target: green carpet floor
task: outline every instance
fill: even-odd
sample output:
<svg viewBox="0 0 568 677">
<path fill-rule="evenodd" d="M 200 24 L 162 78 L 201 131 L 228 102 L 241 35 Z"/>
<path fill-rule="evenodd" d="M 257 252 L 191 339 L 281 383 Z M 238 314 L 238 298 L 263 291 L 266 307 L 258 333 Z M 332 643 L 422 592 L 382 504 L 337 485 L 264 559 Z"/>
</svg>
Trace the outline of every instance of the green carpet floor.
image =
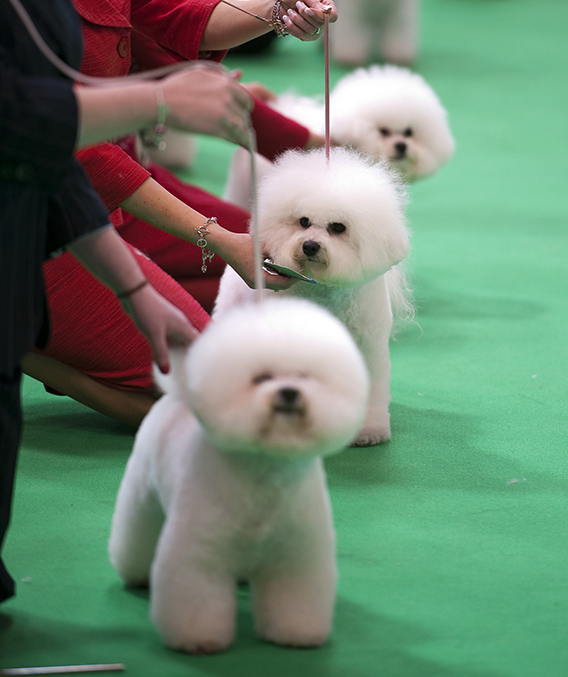
<svg viewBox="0 0 568 677">
<path fill-rule="evenodd" d="M 107 560 L 106 545 L 115 495 L 132 443 L 132 432 L 66 399 L 49 396 L 33 380 L 24 382 L 25 427 L 12 526 L 5 548 L 5 558 L 18 583 L 18 596 L 0 607 L 0 666 L 123 662 L 134 677 L 290 677 L 563 677 L 568 675 L 568 248 L 567 219 L 568 3 L 563 0 L 423 0 L 421 53 L 415 67 L 434 87 L 448 109 L 457 144 L 456 156 L 438 175 L 410 188 L 409 216 L 413 231 L 412 271 L 418 305 L 417 322 L 393 345 L 392 408 L 393 440 L 382 447 L 346 451 L 326 463 L 337 528 L 340 577 L 334 634 L 328 646 L 316 651 L 284 650 L 255 639 L 245 592 L 240 594 L 238 639 L 228 654 L 196 659 L 164 649 L 148 618 L 147 595 L 125 591 Z M 226 63 L 244 69 L 246 80 L 261 80 L 279 92 L 293 86 L 305 94 L 323 91 L 323 60 L 319 45 L 303 45 L 287 39 L 263 59 L 232 56 Z M 220 193 L 231 151 L 225 143 L 204 139 L 195 167 L 186 177 Z M 332 82 L 346 71 L 333 67 Z"/>
</svg>

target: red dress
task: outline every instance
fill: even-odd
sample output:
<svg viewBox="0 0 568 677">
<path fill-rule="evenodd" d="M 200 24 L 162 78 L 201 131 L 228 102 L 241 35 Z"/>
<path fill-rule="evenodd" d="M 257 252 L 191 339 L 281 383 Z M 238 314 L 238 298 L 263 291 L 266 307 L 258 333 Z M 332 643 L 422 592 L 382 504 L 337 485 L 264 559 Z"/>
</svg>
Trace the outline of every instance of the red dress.
<svg viewBox="0 0 568 677">
<path fill-rule="evenodd" d="M 238 232 L 247 231 L 249 214 L 237 206 L 227 203 L 199 188 L 182 182 L 172 172 L 152 163 L 144 167 L 138 162 L 131 137 L 115 143 L 104 143 L 81 150 L 76 154 L 111 214 L 111 219 L 124 239 L 151 259 L 136 254 L 150 282 L 165 296 L 179 307 L 199 330 L 205 326 L 209 317 L 187 290 L 207 308 L 211 308 L 225 263 L 217 257 L 213 258 L 205 275 L 201 273 L 201 250 L 194 245 L 174 237 L 121 210 L 119 205 L 150 176 L 179 199 L 206 216 L 216 216 L 223 227 Z M 48 345 L 37 353 L 54 358 L 113 388 L 149 392 L 153 391 L 150 347 L 112 294 L 67 253 L 47 262 L 44 267 L 52 331 Z M 126 75 L 130 71 L 133 49 L 137 69 L 146 69 L 182 60 L 210 59 L 220 61 L 225 52 L 201 53 L 199 47 L 209 16 L 219 0 L 74 0 L 75 7 L 83 19 L 84 57 L 81 70 L 86 74 L 103 77 Z M 308 136 L 307 129 L 281 116 L 257 99 L 252 116 L 260 152 L 271 158 L 286 148 L 304 146 Z"/>
</svg>

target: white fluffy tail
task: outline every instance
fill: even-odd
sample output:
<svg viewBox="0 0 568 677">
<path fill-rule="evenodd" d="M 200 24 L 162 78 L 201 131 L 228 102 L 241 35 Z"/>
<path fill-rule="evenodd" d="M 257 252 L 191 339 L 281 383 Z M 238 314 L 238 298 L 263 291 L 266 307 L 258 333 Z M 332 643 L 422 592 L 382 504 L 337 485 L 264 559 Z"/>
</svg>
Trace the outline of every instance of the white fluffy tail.
<svg viewBox="0 0 568 677">
<path fill-rule="evenodd" d="M 177 399 L 187 401 L 188 397 L 187 380 L 187 357 L 189 348 L 185 347 L 169 347 L 170 369 L 169 374 L 163 374 L 155 364 L 153 370 L 155 382 L 164 394 L 168 394 Z"/>
<path fill-rule="evenodd" d="M 392 337 L 396 336 L 399 330 L 406 324 L 413 321 L 415 316 L 415 307 L 412 292 L 403 264 L 398 264 L 390 269 L 386 274 L 386 281 L 393 314 L 393 328 L 391 334 Z"/>
</svg>

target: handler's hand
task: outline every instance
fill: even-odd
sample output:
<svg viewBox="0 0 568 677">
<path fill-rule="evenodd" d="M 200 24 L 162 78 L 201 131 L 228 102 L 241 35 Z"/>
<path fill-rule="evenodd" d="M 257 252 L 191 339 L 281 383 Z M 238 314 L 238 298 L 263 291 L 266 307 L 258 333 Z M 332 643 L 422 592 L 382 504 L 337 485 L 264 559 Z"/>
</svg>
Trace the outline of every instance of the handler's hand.
<svg viewBox="0 0 568 677">
<path fill-rule="evenodd" d="M 283 0 L 282 7 L 284 14 L 281 18 L 289 34 L 303 41 L 312 41 L 317 39 L 325 23 L 325 14 L 328 14 L 330 23 L 337 21 L 338 16 L 336 8 L 332 0 L 296 0 Z"/>
<path fill-rule="evenodd" d="M 149 283 L 143 288 L 123 300 L 123 306 L 140 330 L 147 338 L 151 346 L 154 360 L 162 373 L 168 373 L 169 367 L 168 345 L 175 346 L 182 346 L 189 345 L 200 334 L 190 323 L 186 316 L 176 307 L 159 294 Z"/>
<path fill-rule="evenodd" d="M 255 274 L 254 247 L 252 237 L 249 233 L 231 233 L 225 239 L 224 246 L 227 247 L 223 252 L 217 252 L 243 279 L 249 287 L 255 288 Z M 298 280 L 280 275 L 274 275 L 264 272 L 264 279 L 266 288 L 274 291 L 278 291 L 290 288 Z"/>
<path fill-rule="evenodd" d="M 228 73 L 216 68 L 202 65 L 194 65 L 161 81 L 161 85 L 165 100 L 170 109 L 167 123 L 173 127 L 187 131 L 219 137 L 239 145 L 248 146 L 249 113 L 252 109 L 252 99 L 248 92 Z"/>
</svg>

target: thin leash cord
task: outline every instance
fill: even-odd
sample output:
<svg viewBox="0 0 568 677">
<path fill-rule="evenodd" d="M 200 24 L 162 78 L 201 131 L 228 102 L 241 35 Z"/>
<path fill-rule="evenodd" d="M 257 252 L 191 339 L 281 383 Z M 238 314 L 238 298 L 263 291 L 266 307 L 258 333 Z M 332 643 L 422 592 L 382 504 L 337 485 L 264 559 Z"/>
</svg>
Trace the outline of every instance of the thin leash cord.
<svg viewBox="0 0 568 677">
<path fill-rule="evenodd" d="M 251 233 L 254 245 L 255 281 L 255 301 L 261 305 L 265 298 L 265 282 L 262 267 L 263 263 L 259 231 L 257 203 L 257 178 L 255 157 L 256 151 L 256 136 L 253 128 L 249 125 L 248 132 L 248 148 L 250 159 L 250 193 Z M 331 9 L 324 12 L 324 70 L 325 92 L 325 150 L 327 163 L 329 164 L 330 154 L 330 125 L 329 121 L 330 101 L 330 69 L 329 46 L 329 13 Z"/>
<path fill-rule="evenodd" d="M 325 92 L 325 151 L 327 163 L 329 166 L 330 154 L 330 61 L 329 38 L 329 11 L 325 11 L 324 16 L 324 70 Z"/>
<path fill-rule="evenodd" d="M 256 136 L 253 128 L 249 124 L 248 131 L 248 148 L 250 160 L 250 192 L 251 234 L 253 239 L 254 249 L 255 287 L 255 299 L 260 305 L 264 301 L 265 295 L 265 282 L 262 267 L 263 263 L 259 231 L 257 203 L 257 187 L 256 164 L 255 158 L 256 152 Z"/>
<path fill-rule="evenodd" d="M 45 42 L 26 10 L 19 0 L 8 0 L 24 25 L 33 41 L 42 53 L 58 70 L 71 79 L 86 85 L 100 87 L 106 87 L 115 86 L 119 84 L 123 86 L 142 81 L 159 79 L 170 74 L 194 67 L 203 67 L 227 73 L 226 69 L 218 63 L 206 61 L 186 61 L 143 72 L 120 77 L 105 78 L 88 76 L 72 68 L 55 54 Z"/>
</svg>

